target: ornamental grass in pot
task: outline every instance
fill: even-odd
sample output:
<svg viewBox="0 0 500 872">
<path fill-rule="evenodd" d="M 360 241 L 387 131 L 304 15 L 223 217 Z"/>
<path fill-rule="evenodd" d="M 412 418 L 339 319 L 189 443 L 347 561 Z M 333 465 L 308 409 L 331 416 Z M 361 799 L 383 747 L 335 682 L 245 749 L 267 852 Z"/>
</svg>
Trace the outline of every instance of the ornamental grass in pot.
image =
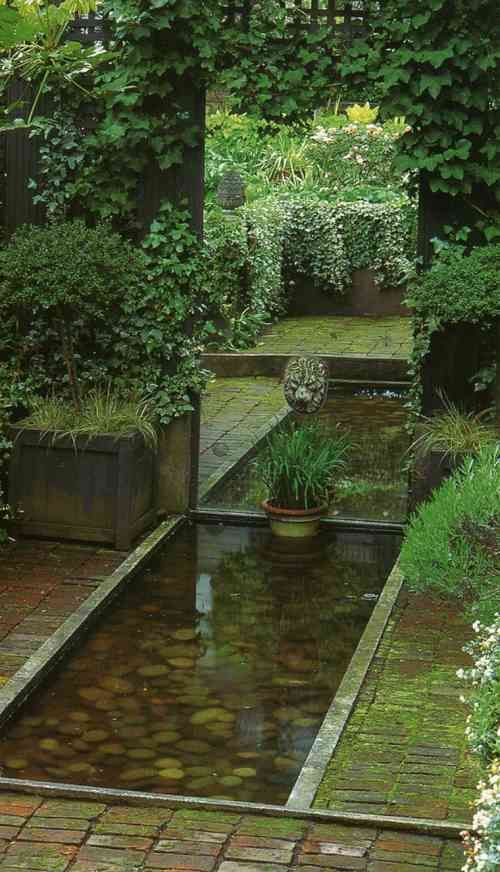
<svg viewBox="0 0 500 872">
<path fill-rule="evenodd" d="M 447 398 L 443 391 L 438 389 L 437 393 L 443 405 L 443 410 L 430 417 L 420 416 L 416 428 L 416 438 L 408 449 L 413 458 L 411 473 L 411 509 L 429 498 L 434 490 L 447 478 L 470 456 L 475 456 L 484 448 L 494 445 L 498 442 L 499 435 L 496 431 L 493 418 L 493 409 L 486 409 L 480 412 L 463 410 Z"/>
<path fill-rule="evenodd" d="M 336 476 L 345 468 L 347 455 L 351 446 L 348 434 L 337 431 L 333 433 L 317 420 L 305 423 L 293 423 L 274 432 L 268 439 L 265 451 L 256 464 L 257 473 L 267 487 L 269 495 L 262 505 L 270 520 L 273 535 L 290 538 L 303 538 L 317 535 L 320 519 L 326 512 L 333 493 Z"/>
</svg>

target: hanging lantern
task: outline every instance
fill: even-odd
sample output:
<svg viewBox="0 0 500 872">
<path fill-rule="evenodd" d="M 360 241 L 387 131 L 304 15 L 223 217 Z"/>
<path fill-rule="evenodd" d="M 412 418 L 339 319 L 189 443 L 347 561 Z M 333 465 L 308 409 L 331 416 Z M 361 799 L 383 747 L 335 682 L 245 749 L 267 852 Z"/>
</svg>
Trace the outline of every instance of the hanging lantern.
<svg viewBox="0 0 500 872">
<path fill-rule="evenodd" d="M 223 208 L 227 210 L 233 210 L 245 204 L 245 186 L 241 175 L 236 171 L 228 171 L 223 176 L 218 187 L 216 196 L 218 204 Z"/>
</svg>

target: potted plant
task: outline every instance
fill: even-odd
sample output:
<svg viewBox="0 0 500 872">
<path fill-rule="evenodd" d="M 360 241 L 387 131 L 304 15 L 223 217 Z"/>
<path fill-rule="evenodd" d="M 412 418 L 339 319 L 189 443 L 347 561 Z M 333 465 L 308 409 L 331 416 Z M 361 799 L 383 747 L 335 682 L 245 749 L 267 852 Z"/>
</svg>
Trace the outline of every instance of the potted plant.
<svg viewBox="0 0 500 872">
<path fill-rule="evenodd" d="M 479 412 L 465 411 L 449 400 L 443 392 L 438 390 L 438 394 L 444 410 L 431 416 L 421 416 L 416 428 L 416 437 L 408 451 L 413 454 L 411 497 L 413 509 L 419 503 L 427 499 L 436 488 L 453 473 L 467 456 L 477 454 L 483 446 L 494 444 L 498 439 L 493 422 L 488 420 L 493 411 L 489 409 Z"/>
<path fill-rule="evenodd" d="M 348 434 L 337 431 L 332 434 L 318 420 L 304 423 L 293 423 L 274 432 L 268 439 L 266 449 L 256 465 L 257 473 L 268 488 L 269 496 L 262 504 L 270 520 L 271 530 L 274 535 L 291 538 L 311 537 L 317 534 L 321 517 L 325 514 L 332 495 L 336 476 L 345 466 L 350 443 Z"/>
</svg>

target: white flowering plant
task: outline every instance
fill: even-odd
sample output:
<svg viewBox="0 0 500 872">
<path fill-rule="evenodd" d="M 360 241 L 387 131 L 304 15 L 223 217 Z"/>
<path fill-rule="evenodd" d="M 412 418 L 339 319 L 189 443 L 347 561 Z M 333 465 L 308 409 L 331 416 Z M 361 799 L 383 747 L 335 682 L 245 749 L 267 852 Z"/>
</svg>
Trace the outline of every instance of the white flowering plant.
<svg viewBox="0 0 500 872">
<path fill-rule="evenodd" d="M 472 668 L 458 670 L 457 675 L 472 684 L 472 711 L 468 719 L 466 732 L 471 748 L 488 767 L 485 777 L 478 785 L 479 794 L 475 806 L 472 829 L 463 833 L 466 861 L 462 872 L 495 872 L 500 864 L 500 614 L 487 626 L 477 621 L 473 626 L 477 638 L 463 649 L 473 657 Z"/>
<path fill-rule="evenodd" d="M 468 669 L 458 670 L 457 675 L 468 682 L 472 689 L 471 693 L 472 711 L 468 719 L 466 734 L 473 752 L 479 756 L 486 765 L 496 756 L 500 756 L 500 614 L 497 614 L 493 622 L 487 626 L 477 621 L 472 625 L 476 635 L 476 639 L 463 648 L 473 658 L 473 666 Z"/>
<path fill-rule="evenodd" d="M 346 125 L 329 128 L 320 126 L 314 129 L 310 136 L 309 154 L 311 161 L 320 167 L 323 176 L 330 190 L 336 192 L 355 185 L 385 185 L 398 189 L 403 188 L 408 180 L 395 166 L 394 161 L 397 154 L 397 140 L 409 130 L 406 126 L 398 127 L 372 123 L 352 122 Z"/>
</svg>

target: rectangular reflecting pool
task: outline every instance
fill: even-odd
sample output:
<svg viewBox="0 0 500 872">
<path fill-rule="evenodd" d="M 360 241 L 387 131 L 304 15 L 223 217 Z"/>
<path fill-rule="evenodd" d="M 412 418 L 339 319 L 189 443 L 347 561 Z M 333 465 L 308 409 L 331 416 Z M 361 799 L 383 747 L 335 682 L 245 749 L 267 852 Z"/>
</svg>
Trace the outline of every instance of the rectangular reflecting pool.
<svg viewBox="0 0 500 872">
<path fill-rule="evenodd" d="M 409 436 L 406 430 L 408 415 L 406 405 L 407 397 L 404 391 L 399 389 L 351 387 L 336 385 L 325 406 L 318 416 L 328 430 L 338 428 L 351 435 L 352 447 L 346 468 L 336 485 L 329 511 L 330 517 L 402 523 L 406 518 L 408 485 L 406 465 Z M 210 491 L 202 502 L 203 506 L 220 510 L 259 511 L 262 500 L 267 499 L 267 490 L 255 473 L 255 459 L 251 458 L 235 470 L 234 474 Z"/>
<path fill-rule="evenodd" d="M 72 656 L 48 680 L 8 726 L 0 742 L 0 774 L 9 777 L 281 804 L 285 803 L 398 553 L 400 537 L 384 534 L 325 532 L 306 545 L 275 542 L 266 529 L 209 525 L 185 526 L 150 566 L 110 608 Z"/>
</svg>

